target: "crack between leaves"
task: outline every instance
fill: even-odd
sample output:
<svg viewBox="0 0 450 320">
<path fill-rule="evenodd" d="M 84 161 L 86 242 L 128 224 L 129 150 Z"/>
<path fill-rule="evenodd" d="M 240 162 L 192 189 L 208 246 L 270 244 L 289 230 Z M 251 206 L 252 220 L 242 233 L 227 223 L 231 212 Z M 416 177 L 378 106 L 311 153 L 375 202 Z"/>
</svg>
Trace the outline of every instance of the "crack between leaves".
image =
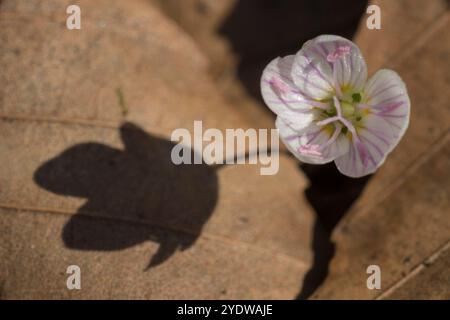
<svg viewBox="0 0 450 320">
<path fill-rule="evenodd" d="M 377 300 L 385 299 L 393 293 L 400 288 L 412 278 L 428 268 L 445 252 L 450 249 L 450 241 L 448 241 L 443 245 L 441 246 L 428 257 L 426 258 L 420 263 L 413 268 L 409 273 L 399 280 L 395 282 L 390 286 L 389 286 L 387 290 L 381 293 L 374 298 Z"/>
</svg>

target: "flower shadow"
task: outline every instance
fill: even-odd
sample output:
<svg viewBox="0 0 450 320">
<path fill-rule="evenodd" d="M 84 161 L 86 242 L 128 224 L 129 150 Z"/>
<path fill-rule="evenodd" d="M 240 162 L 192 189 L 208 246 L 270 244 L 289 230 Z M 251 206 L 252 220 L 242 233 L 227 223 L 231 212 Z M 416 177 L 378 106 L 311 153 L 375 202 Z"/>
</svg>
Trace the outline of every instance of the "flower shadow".
<svg viewBox="0 0 450 320">
<path fill-rule="evenodd" d="M 122 150 L 98 143 L 90 142 L 72 146 L 38 168 L 34 175 L 35 182 L 43 188 L 59 195 L 80 197 L 88 199 L 68 221 L 62 231 L 62 239 L 66 247 L 79 250 L 107 251 L 124 249 L 149 240 L 159 244 L 158 249 L 149 262 L 147 268 L 161 264 L 177 251 L 189 248 L 198 238 L 204 225 L 210 217 L 216 205 L 218 194 L 218 182 L 216 173 L 214 168 L 205 164 L 191 165 L 186 164 L 174 165 L 171 160 L 172 142 L 150 135 L 132 123 L 124 123 L 120 129 L 120 135 L 124 146 Z M 194 154 L 192 150 L 187 148 L 182 151 Z"/>
<path fill-rule="evenodd" d="M 314 252 L 313 265 L 304 278 L 302 287 L 296 299 L 306 299 L 315 291 L 325 279 L 328 273 L 329 263 L 333 257 L 335 252 L 335 244 L 331 241 L 332 232 L 336 226 L 346 214 L 353 203 L 360 195 L 371 176 L 362 177 L 357 179 L 348 177 L 341 174 L 337 169 L 334 163 L 330 163 L 320 166 L 305 164 L 300 165 L 302 169 L 310 181 L 310 185 L 305 191 L 306 198 L 314 209 L 316 213 L 316 217 L 314 225 L 312 244 L 312 248 Z"/>
</svg>

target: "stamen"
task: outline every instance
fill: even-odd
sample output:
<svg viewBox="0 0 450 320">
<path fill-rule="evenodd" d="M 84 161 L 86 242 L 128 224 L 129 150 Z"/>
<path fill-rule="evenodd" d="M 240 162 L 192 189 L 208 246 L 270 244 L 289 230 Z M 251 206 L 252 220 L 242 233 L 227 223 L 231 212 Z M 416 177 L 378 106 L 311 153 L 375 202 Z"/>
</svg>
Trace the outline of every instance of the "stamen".
<svg viewBox="0 0 450 320">
<path fill-rule="evenodd" d="M 285 83 L 280 79 L 274 76 L 270 79 L 269 83 L 282 94 L 286 94 L 290 92 L 291 92 L 291 88 Z"/>
<path fill-rule="evenodd" d="M 314 144 L 310 144 L 312 145 L 303 145 L 298 148 L 299 152 L 300 152 L 306 155 L 310 155 L 321 156 L 320 149 L 320 145 Z"/>
<path fill-rule="evenodd" d="M 327 55 L 327 60 L 330 62 L 336 62 L 337 60 L 350 53 L 351 47 L 347 45 L 345 46 L 341 46 L 337 47 L 335 51 Z"/>
</svg>

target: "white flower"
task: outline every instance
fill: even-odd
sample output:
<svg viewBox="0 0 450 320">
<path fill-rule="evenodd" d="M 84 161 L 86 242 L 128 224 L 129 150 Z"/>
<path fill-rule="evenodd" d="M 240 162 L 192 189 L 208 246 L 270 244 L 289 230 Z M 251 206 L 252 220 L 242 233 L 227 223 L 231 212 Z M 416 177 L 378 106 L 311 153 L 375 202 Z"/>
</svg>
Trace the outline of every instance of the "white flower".
<svg viewBox="0 0 450 320">
<path fill-rule="evenodd" d="M 397 74 L 390 70 L 379 70 L 367 82 L 367 67 L 358 47 L 352 42 L 342 37 L 330 35 L 323 35 L 305 43 L 297 54 L 275 59 L 265 68 L 261 81 L 261 89 L 264 100 L 271 110 L 277 114 L 276 126 L 279 130 L 281 139 L 292 153 L 304 163 L 322 164 L 334 161 L 340 172 L 351 177 L 359 177 L 373 173 L 384 161 L 386 157 L 398 143 L 408 126 L 410 110 L 410 102 L 405 85 Z"/>
</svg>

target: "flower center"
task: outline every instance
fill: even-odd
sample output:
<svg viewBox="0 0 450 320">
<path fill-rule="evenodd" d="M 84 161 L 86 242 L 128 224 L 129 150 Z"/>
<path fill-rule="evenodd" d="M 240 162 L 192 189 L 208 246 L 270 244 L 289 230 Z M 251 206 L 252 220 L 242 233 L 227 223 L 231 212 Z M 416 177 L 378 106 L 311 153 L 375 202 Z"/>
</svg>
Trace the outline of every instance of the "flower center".
<svg viewBox="0 0 450 320">
<path fill-rule="evenodd" d="M 357 106 L 361 100 L 361 94 L 357 92 L 348 92 L 350 93 L 343 94 L 341 98 L 334 96 L 328 101 L 329 107 L 322 110 L 317 125 L 322 126 L 328 126 L 332 124 L 335 125 L 329 127 L 331 133 L 340 128 L 340 133 L 346 134 L 350 138 L 357 138 L 356 129 L 361 126 L 361 122 L 365 115 L 364 111 Z"/>
<path fill-rule="evenodd" d="M 349 118 L 353 116 L 355 112 L 355 107 L 350 103 L 345 101 L 341 101 L 341 103 L 342 113 L 345 118 Z"/>
</svg>

